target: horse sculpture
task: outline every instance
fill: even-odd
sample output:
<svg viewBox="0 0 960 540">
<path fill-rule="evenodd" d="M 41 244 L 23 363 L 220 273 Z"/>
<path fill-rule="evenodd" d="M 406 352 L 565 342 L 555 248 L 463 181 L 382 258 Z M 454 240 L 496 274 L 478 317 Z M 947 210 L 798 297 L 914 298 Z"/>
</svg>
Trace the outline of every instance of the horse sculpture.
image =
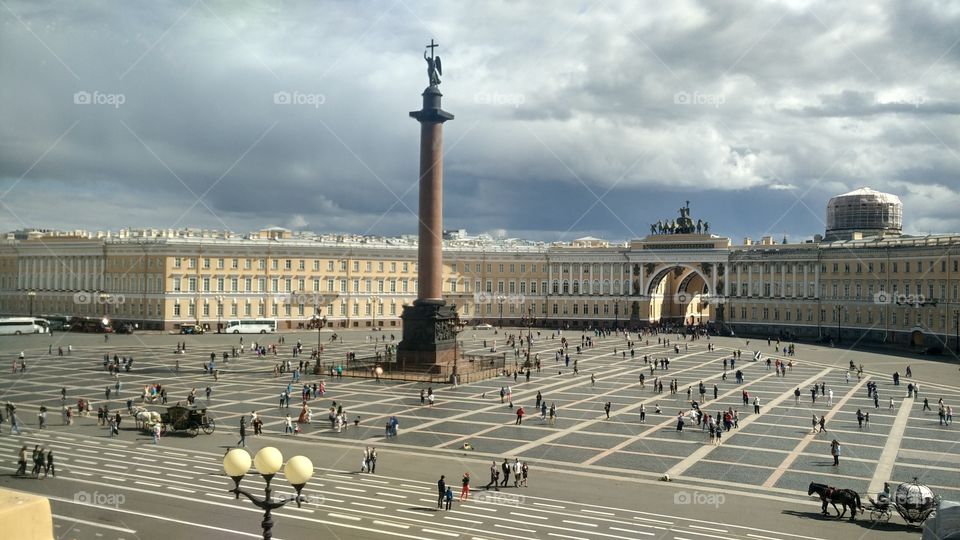
<svg viewBox="0 0 960 540">
<path fill-rule="evenodd" d="M 858 509 L 862 510 L 862 507 L 859 495 L 856 491 L 848 489 L 839 489 L 822 484 L 812 482 L 809 486 L 808 495 L 812 495 L 815 493 L 820 496 L 822 503 L 822 511 L 823 515 L 829 515 L 827 507 L 830 503 L 838 513 L 838 519 L 843 518 L 849 508 L 851 512 L 849 520 L 853 521 L 856 515 Z M 843 508 L 842 513 L 836 504 L 840 504 Z"/>
</svg>

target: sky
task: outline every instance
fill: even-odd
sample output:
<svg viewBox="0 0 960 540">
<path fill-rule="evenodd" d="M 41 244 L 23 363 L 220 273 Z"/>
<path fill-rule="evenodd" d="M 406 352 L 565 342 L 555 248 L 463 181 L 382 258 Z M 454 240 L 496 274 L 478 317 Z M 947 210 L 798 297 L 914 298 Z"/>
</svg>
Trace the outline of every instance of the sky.
<svg viewBox="0 0 960 540">
<path fill-rule="evenodd" d="M 407 113 L 419 109 L 427 78 L 423 47 L 433 39 L 441 45 L 443 108 L 457 117 L 444 125 L 444 227 L 548 241 L 566 241 L 589 235 L 616 241 L 644 237 L 654 221 L 678 217 L 677 209 L 690 200 L 692 218 L 709 221 L 711 232 L 734 238 L 771 236 L 799 241 L 823 232 L 828 198 L 862 186 L 897 194 L 904 202 L 904 231 L 912 235 L 960 231 L 960 1 L 913 0 L 856 2 L 789 0 L 514 2 L 321 1 L 253 2 L 201 0 L 137 3 L 115 1 L 59 2 L 2 0 L 0 8 L 0 230 L 39 228 L 104 230 L 191 227 L 249 232 L 273 225 L 309 231 L 388 235 L 416 234 L 419 127 Z"/>
</svg>

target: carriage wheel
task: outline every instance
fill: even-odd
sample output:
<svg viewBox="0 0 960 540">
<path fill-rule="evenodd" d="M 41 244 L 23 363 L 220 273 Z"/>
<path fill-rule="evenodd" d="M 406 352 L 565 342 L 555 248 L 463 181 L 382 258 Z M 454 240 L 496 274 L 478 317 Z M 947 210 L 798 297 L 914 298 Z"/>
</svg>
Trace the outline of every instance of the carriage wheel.
<svg viewBox="0 0 960 540">
<path fill-rule="evenodd" d="M 882 510 L 874 509 L 876 510 L 871 510 L 870 517 L 872 522 L 881 522 L 881 521 L 885 523 L 890 521 L 891 516 L 891 512 Z"/>
<path fill-rule="evenodd" d="M 187 428 L 188 435 L 191 437 L 196 437 L 199 433 L 199 427 L 197 424 L 193 424 Z"/>
<path fill-rule="evenodd" d="M 168 431 L 167 426 L 167 424 L 163 423 L 161 423 L 161 436 L 162 436 L 166 435 Z"/>
<path fill-rule="evenodd" d="M 202 428 L 205 434 L 212 434 L 215 430 L 215 423 L 214 419 L 210 418 L 206 418 L 202 426 Z"/>
</svg>

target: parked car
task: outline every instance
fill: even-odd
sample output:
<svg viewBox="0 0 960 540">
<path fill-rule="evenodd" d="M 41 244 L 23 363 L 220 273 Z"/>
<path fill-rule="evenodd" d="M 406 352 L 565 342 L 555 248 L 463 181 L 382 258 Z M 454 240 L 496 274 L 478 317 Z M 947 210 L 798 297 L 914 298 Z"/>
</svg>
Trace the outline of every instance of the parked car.
<svg viewBox="0 0 960 540">
<path fill-rule="evenodd" d="M 136 328 L 133 324 L 126 323 L 120 324 L 115 327 L 114 333 L 119 334 L 133 334 Z"/>
<path fill-rule="evenodd" d="M 482 324 L 478 324 L 473 327 L 476 330 L 482 330 L 491 329 L 494 327 L 493 326 L 489 324 L 484 323 Z"/>
<path fill-rule="evenodd" d="M 204 329 L 200 325 L 194 324 L 182 324 L 180 327 L 180 334 L 197 335 L 204 333 Z"/>
</svg>

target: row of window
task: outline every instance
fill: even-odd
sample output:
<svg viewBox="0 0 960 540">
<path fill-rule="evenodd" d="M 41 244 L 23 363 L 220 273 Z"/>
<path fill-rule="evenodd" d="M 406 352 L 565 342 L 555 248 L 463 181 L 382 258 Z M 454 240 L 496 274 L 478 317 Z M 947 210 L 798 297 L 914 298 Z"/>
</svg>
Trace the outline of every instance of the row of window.
<svg viewBox="0 0 960 540">
<path fill-rule="evenodd" d="M 267 259 L 230 258 L 230 269 L 239 271 L 242 259 L 243 270 L 252 270 L 255 260 L 258 270 L 267 270 Z M 219 270 L 226 269 L 226 258 L 202 258 L 200 267 L 206 271 L 214 267 Z M 186 269 L 196 269 L 198 258 L 192 258 L 174 257 L 172 266 L 176 269 L 182 269 L 186 263 Z M 296 269 L 300 271 L 306 271 L 307 259 L 283 259 L 283 270 L 293 270 L 296 262 Z M 387 262 L 383 261 L 376 261 L 377 272 L 384 272 L 387 267 L 390 272 L 397 272 L 398 265 L 396 261 Z M 409 272 L 412 266 L 414 273 L 417 269 L 416 263 L 400 262 L 399 267 L 403 273 Z M 280 270 L 280 259 L 270 259 L 270 270 Z M 311 262 L 313 271 L 320 271 L 322 261 L 314 258 Z M 326 271 L 334 271 L 336 262 L 332 260 L 326 260 Z M 340 271 L 348 271 L 348 260 L 339 260 Z M 365 261 L 365 272 L 373 272 L 373 261 Z M 360 261 L 352 261 L 353 272 L 360 272 Z"/>
<path fill-rule="evenodd" d="M 739 307 L 739 320 L 801 322 L 814 322 L 814 308 L 785 308 L 753 307 L 749 308 L 749 318 L 747 307 Z M 838 312 L 842 314 L 842 324 L 850 323 L 861 324 L 885 324 L 885 310 L 877 310 L 876 316 L 872 309 L 861 310 L 857 309 L 852 311 L 848 309 L 825 309 L 820 309 L 818 322 L 836 324 L 838 320 Z M 925 318 L 927 327 L 934 328 L 935 316 L 933 312 L 914 309 L 903 308 L 890 311 L 890 326 L 898 325 L 898 319 L 904 327 L 916 325 L 924 325 Z M 940 325 L 938 329 L 946 329 L 948 322 L 947 314 L 941 312 L 938 317 Z M 738 320 L 738 309 L 731 309 L 729 315 L 731 321 Z"/>
</svg>

